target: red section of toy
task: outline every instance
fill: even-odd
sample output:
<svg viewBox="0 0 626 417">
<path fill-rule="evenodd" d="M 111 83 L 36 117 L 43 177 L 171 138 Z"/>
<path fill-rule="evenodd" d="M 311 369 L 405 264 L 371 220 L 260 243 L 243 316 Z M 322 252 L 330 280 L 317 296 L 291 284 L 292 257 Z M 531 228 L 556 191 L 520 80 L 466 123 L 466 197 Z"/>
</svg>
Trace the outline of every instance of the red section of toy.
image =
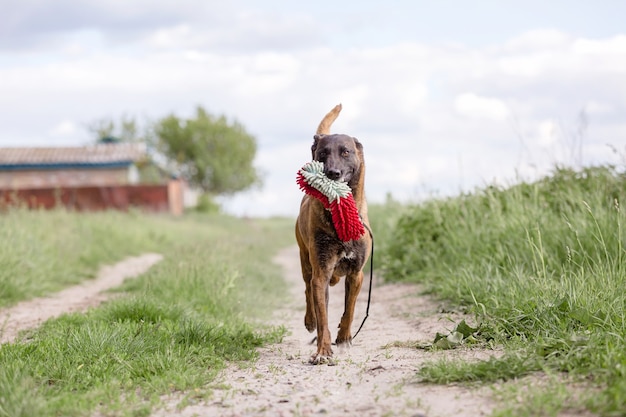
<svg viewBox="0 0 626 417">
<path fill-rule="evenodd" d="M 329 198 L 323 193 L 309 184 L 301 172 L 298 172 L 297 179 L 297 183 L 302 191 L 311 196 L 319 200 L 331 213 L 333 224 L 339 239 L 344 242 L 352 240 L 357 240 L 365 234 L 365 229 L 358 212 L 355 201 L 352 194 L 329 201 Z"/>
</svg>

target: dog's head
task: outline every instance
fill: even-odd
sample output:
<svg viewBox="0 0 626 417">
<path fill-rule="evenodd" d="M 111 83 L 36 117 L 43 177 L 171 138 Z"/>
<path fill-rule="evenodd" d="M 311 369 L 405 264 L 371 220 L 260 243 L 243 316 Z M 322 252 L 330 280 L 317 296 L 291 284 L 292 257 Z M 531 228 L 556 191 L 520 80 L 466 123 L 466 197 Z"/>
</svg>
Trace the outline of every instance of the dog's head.
<svg viewBox="0 0 626 417">
<path fill-rule="evenodd" d="M 329 178 L 333 180 L 345 182 L 351 185 L 358 180 L 363 164 L 363 148 L 361 144 L 357 139 L 347 135 L 341 134 L 333 134 L 329 135 L 319 134 L 314 135 L 314 142 L 312 146 L 312 159 L 324 163 L 324 174 Z"/>
</svg>

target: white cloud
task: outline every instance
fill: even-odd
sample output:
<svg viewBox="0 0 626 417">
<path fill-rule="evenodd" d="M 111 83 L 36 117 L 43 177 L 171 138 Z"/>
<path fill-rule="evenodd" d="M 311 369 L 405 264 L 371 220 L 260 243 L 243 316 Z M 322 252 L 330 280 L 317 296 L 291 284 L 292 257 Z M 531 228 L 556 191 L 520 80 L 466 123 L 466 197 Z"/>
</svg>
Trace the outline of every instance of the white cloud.
<svg viewBox="0 0 626 417">
<path fill-rule="evenodd" d="M 540 76 L 549 66 L 553 59 L 553 53 L 548 51 L 541 51 L 522 54 L 517 54 L 510 56 L 505 56 L 497 60 L 495 63 L 498 69 L 504 74 L 516 77 L 534 78 Z"/>
<path fill-rule="evenodd" d="M 572 37 L 557 29 L 534 29 L 523 33 L 504 43 L 504 50 L 517 51 L 534 51 L 538 49 L 559 49 L 568 45 Z"/>
<path fill-rule="evenodd" d="M 532 30 L 512 36 L 493 36 L 487 46 L 469 44 L 461 35 L 456 42 L 428 41 L 415 25 L 403 28 L 390 25 L 384 36 L 377 20 L 360 26 L 355 34 L 344 15 L 308 14 L 309 7 L 291 5 L 285 9 L 225 3 L 214 10 L 190 0 L 183 0 L 180 10 L 159 0 L 154 5 L 157 11 L 144 20 L 137 7 L 117 2 L 99 19 L 92 20 L 94 29 L 75 30 L 76 21 L 47 50 L 0 51 L 0 145 L 28 141 L 39 144 L 48 140 L 86 142 L 90 136 L 83 126 L 98 119 L 126 114 L 155 119 L 173 112 L 187 117 L 197 105 L 238 119 L 259 141 L 258 165 L 267 175 L 265 188 L 228 200 L 231 210 L 251 214 L 294 213 L 301 197 L 294 180 L 296 169 L 309 159 L 312 136 L 321 117 L 338 102 L 345 107 L 333 130 L 357 136 L 364 145 L 368 164 L 368 197 L 380 201 L 387 192 L 410 199 L 420 187 L 450 193 L 496 179 L 513 178 L 517 170 L 527 172 L 548 166 L 553 160 L 541 156 L 556 147 L 565 134 L 557 127 L 568 126 L 582 108 L 592 116 L 584 147 L 599 161 L 607 140 L 619 141 L 626 133 L 626 123 L 619 115 L 626 106 L 626 35 L 584 37 L 559 29 Z M 83 16 L 109 6 L 88 1 L 75 16 Z M 128 34 L 132 22 L 142 23 L 136 33 Z M 522 140 L 528 155 L 520 158 Z M 123 28 L 111 30 L 121 18 Z M 358 19 L 366 23 L 366 11 Z"/>
<path fill-rule="evenodd" d="M 192 46 L 187 42 L 192 30 L 188 24 L 181 24 L 171 27 L 159 29 L 149 35 L 147 39 L 148 44 L 156 48 L 174 48 L 186 46 L 188 48 Z"/>
<path fill-rule="evenodd" d="M 594 100 L 590 100 L 584 107 L 585 111 L 591 114 L 605 114 L 612 113 L 614 110 L 613 106 L 610 104 Z"/>
<path fill-rule="evenodd" d="M 50 135 L 54 136 L 59 137 L 74 135 L 79 129 L 73 121 L 68 120 L 64 120 L 55 126 L 49 131 Z"/>
<path fill-rule="evenodd" d="M 575 40 L 572 46 L 572 51 L 577 54 L 598 55 L 609 55 L 625 57 L 626 55 L 626 35 L 621 34 L 607 39 L 586 39 L 584 38 Z"/>
<path fill-rule="evenodd" d="M 409 115 L 416 115 L 419 110 L 428 102 L 428 89 L 427 85 L 421 81 L 410 82 L 404 85 L 397 85 L 395 93 L 399 99 L 398 105 L 398 109 Z"/>
<path fill-rule="evenodd" d="M 544 120 L 539 123 L 537 127 L 536 144 L 540 147 L 546 148 L 551 146 L 555 144 L 559 138 L 560 134 L 560 129 L 557 123 L 553 120 Z"/>
<path fill-rule="evenodd" d="M 500 99 L 491 97 L 485 97 L 472 93 L 463 93 L 454 98 L 454 109 L 460 114 L 467 117 L 488 119 L 496 121 L 506 120 L 509 115 L 509 111 L 504 101 Z"/>
</svg>

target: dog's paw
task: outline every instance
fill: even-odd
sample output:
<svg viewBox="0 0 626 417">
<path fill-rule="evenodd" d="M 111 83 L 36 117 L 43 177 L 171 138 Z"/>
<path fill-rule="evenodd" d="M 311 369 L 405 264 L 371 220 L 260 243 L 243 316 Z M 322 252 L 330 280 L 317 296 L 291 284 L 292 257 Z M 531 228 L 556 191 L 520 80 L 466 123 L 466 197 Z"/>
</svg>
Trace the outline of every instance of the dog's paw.
<svg viewBox="0 0 626 417">
<path fill-rule="evenodd" d="M 347 335 L 345 334 L 340 330 L 335 341 L 336 345 L 340 346 L 344 346 L 350 347 L 352 344 L 352 336 L 348 333 Z"/>
<path fill-rule="evenodd" d="M 315 331 L 317 327 L 315 322 L 313 323 L 307 323 L 305 320 L 305 327 L 309 333 L 311 333 Z"/>
<path fill-rule="evenodd" d="M 321 355 L 319 354 L 313 354 L 308 362 L 312 365 L 320 365 L 327 364 L 328 366 L 332 366 L 336 365 L 336 361 L 334 360 L 332 356 Z"/>
<path fill-rule="evenodd" d="M 312 333 L 317 328 L 317 324 L 315 318 L 311 317 L 307 314 L 305 317 L 304 321 L 305 327 L 309 333 Z"/>
<path fill-rule="evenodd" d="M 336 342 L 337 347 L 338 347 L 340 352 L 344 352 L 348 350 L 352 347 L 352 340 L 351 338 L 347 340 L 342 342 L 341 343 L 338 339 Z"/>
</svg>

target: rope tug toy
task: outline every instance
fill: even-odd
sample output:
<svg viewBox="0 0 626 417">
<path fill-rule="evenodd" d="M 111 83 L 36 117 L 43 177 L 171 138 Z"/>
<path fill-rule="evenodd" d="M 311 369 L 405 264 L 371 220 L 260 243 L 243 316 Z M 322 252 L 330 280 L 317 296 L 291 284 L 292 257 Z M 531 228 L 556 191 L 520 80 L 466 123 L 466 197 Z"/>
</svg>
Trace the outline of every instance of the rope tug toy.
<svg viewBox="0 0 626 417">
<path fill-rule="evenodd" d="M 297 183 L 302 191 L 322 202 L 323 206 L 331 212 L 332 220 L 339 239 L 344 242 L 352 240 L 357 240 L 365 233 L 365 229 L 359 215 L 357 207 L 350 188 L 347 183 L 331 180 L 324 173 L 324 166 L 322 162 L 316 161 L 312 161 L 305 164 L 299 171 L 297 175 Z"/>
</svg>

